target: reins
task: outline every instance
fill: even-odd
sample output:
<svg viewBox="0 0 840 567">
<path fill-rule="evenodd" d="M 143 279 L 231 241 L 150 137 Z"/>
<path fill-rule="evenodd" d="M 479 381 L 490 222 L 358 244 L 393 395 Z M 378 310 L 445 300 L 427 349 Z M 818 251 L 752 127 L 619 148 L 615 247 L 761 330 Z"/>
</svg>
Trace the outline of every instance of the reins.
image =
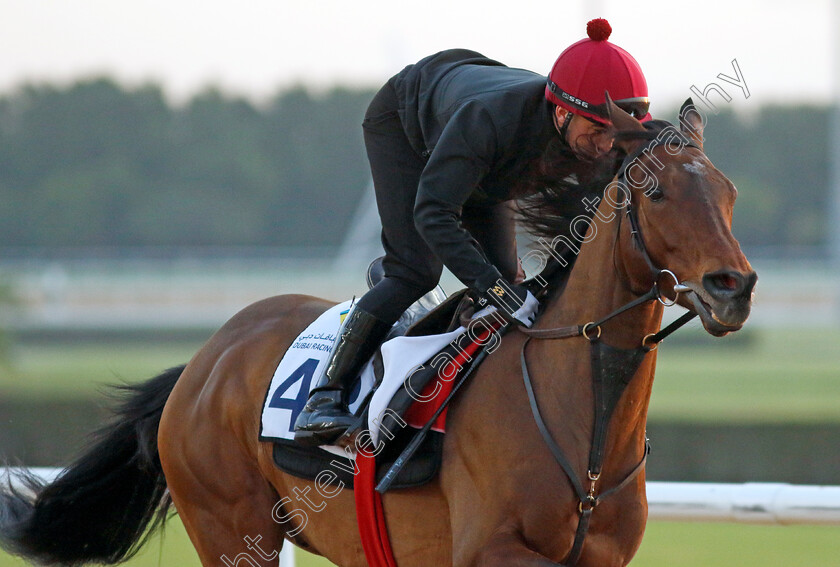
<svg viewBox="0 0 840 567">
<path fill-rule="evenodd" d="M 521 348 L 520 360 L 524 383 L 534 420 L 549 450 L 568 478 L 578 498 L 579 519 L 572 548 L 563 564 L 574 567 L 580 558 L 593 511 L 600 502 L 623 489 L 635 479 L 645 467 L 650 445 L 646 438 L 644 453 L 640 461 L 622 482 L 606 491 L 597 494 L 597 484 L 601 476 L 609 421 L 624 389 L 631 381 L 647 353 L 657 348 L 658 343 L 695 317 L 696 313 L 688 312 L 658 332 L 645 335 L 638 346 L 632 349 L 622 349 L 610 346 L 600 340 L 601 326 L 624 312 L 654 300 L 667 307 L 675 304 L 683 287 L 677 276 L 669 270 L 657 268 L 650 256 L 643 240 L 635 208 L 628 201 L 625 213 L 629 220 L 632 237 L 653 276 L 653 285 L 649 291 L 599 319 L 582 324 L 545 329 L 517 328 L 527 336 Z M 543 340 L 572 338 L 584 336 L 590 343 L 595 412 L 594 425 L 587 472 L 588 489 L 584 486 L 568 459 L 553 438 L 540 412 L 526 360 L 526 348 L 531 339 Z M 616 177 L 620 181 L 625 179 L 627 169 L 645 150 L 656 145 L 655 139 L 653 144 L 646 144 L 624 158 Z M 660 281 L 664 275 L 672 278 L 675 286 L 675 297 L 671 299 L 664 296 L 660 289 Z M 691 140 L 686 140 L 686 146 L 697 147 Z"/>
</svg>

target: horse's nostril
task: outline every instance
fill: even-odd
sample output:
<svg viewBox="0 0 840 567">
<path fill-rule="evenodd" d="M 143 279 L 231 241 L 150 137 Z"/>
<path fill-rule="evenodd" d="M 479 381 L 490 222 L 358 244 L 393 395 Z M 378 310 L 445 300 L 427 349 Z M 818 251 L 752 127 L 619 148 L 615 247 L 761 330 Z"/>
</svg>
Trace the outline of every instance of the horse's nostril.
<svg viewBox="0 0 840 567">
<path fill-rule="evenodd" d="M 714 282 L 717 287 L 721 289 L 725 289 L 731 291 L 735 291 L 737 288 L 739 283 L 737 279 L 731 275 L 725 274 L 714 277 Z"/>
<path fill-rule="evenodd" d="M 722 271 L 705 275 L 703 278 L 703 284 L 705 288 L 711 295 L 717 299 L 724 300 L 731 299 L 745 292 L 746 288 L 751 279 L 735 271 Z"/>
<path fill-rule="evenodd" d="M 734 271 L 722 271 L 708 274 L 703 277 L 703 287 L 714 297 L 721 300 L 729 300 L 744 296 L 751 294 L 757 279 L 755 272 L 744 274 Z"/>
</svg>

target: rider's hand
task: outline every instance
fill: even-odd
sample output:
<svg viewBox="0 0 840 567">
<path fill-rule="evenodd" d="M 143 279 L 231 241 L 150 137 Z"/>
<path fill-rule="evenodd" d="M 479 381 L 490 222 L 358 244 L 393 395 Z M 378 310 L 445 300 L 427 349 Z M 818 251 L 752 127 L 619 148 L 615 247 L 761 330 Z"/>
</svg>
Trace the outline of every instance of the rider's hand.
<svg viewBox="0 0 840 567">
<path fill-rule="evenodd" d="M 497 284 L 487 289 L 484 295 L 491 305 L 495 306 L 506 319 L 526 327 L 531 327 L 534 323 L 539 306 L 539 302 L 536 298 L 524 285 L 510 285 L 505 283 L 504 285 Z"/>
</svg>

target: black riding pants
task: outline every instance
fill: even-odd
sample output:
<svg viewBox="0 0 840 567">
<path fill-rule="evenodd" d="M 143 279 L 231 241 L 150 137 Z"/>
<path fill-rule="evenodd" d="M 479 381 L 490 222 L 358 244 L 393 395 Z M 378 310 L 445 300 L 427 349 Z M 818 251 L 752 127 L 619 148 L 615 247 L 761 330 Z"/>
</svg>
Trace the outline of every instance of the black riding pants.
<svg viewBox="0 0 840 567">
<path fill-rule="evenodd" d="M 386 254 L 383 263 L 385 277 L 358 301 L 358 306 L 384 321 L 395 322 L 410 305 L 436 286 L 441 276 L 443 265 L 415 227 L 414 210 L 420 177 L 426 162 L 410 145 L 399 118 L 397 96 L 390 81 L 376 95 L 369 106 L 363 124 L 364 139 L 371 168 L 377 204 L 382 226 L 381 240 Z M 497 267 L 507 281 L 515 281 L 519 269 L 515 239 L 515 223 L 511 202 L 483 207 L 463 207 L 461 223 L 480 245 L 485 258 Z"/>
</svg>

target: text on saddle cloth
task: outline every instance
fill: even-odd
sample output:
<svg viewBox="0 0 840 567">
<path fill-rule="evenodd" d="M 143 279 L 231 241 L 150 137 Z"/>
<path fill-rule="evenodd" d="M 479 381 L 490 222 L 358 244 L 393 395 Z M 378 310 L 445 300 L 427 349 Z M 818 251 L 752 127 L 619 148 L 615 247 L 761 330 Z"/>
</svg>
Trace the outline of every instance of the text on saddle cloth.
<svg viewBox="0 0 840 567">
<path fill-rule="evenodd" d="M 265 399 L 261 420 L 260 440 L 291 440 L 294 436 L 294 423 L 307 400 L 309 394 L 328 359 L 343 318 L 352 306 L 352 301 L 347 301 L 333 307 L 321 315 L 300 334 L 288 349 L 274 374 Z M 448 333 L 423 336 L 399 336 L 386 341 L 381 348 L 384 371 L 384 379 L 371 398 L 369 409 L 368 426 L 373 443 L 378 444 L 380 418 L 388 408 L 393 397 L 412 373 L 430 360 L 448 345 L 466 332 L 465 326 Z M 350 411 L 356 412 L 375 383 L 373 361 L 369 361 L 352 387 L 349 402 Z M 348 453 L 343 449 L 335 447 L 323 447 L 345 457 Z M 487 315 L 487 310 L 476 314 L 476 318 Z"/>
</svg>

